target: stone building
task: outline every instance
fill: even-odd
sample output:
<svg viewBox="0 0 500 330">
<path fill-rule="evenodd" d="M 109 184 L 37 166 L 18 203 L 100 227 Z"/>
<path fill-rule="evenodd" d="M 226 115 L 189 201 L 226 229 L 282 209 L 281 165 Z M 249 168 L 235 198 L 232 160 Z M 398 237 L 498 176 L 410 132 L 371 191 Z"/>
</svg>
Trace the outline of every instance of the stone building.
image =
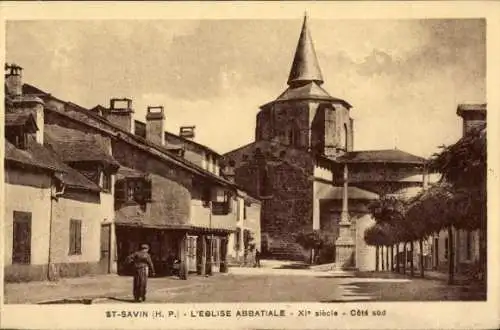
<svg viewBox="0 0 500 330">
<path fill-rule="evenodd" d="M 104 168 L 110 177 L 116 172 L 118 165 L 106 151 L 90 141 L 85 141 L 78 138 L 78 131 L 70 130 L 61 131 L 53 126 L 45 124 L 45 103 L 39 96 L 22 93 L 21 67 L 11 65 L 7 67 L 6 82 L 5 155 L 5 181 L 4 232 L 5 236 L 4 257 L 5 281 L 20 281 L 50 279 L 94 273 L 108 273 L 109 262 L 100 256 L 100 236 L 106 224 L 113 217 L 113 202 L 105 188 L 109 187 L 101 177 L 92 178 L 84 174 L 86 169 L 96 166 Z M 69 141 L 69 136 L 75 140 Z"/>
<path fill-rule="evenodd" d="M 75 276 L 89 273 L 106 272 L 129 273 L 123 262 L 126 256 L 144 242 L 150 244 L 152 256 L 159 276 L 171 273 L 173 260 L 180 259 L 183 276 L 193 271 L 201 274 L 227 271 L 228 241 L 243 224 L 238 220 L 239 206 L 242 200 L 252 201 L 250 208 L 259 210 L 260 204 L 232 182 L 221 175 L 219 165 L 222 156 L 211 149 L 194 141 L 194 127 L 182 127 L 178 135 L 164 131 L 165 112 L 162 106 L 148 107 L 145 122 L 133 120 L 132 100 L 125 98 L 112 98 L 108 108 L 100 105 L 90 109 L 60 99 L 34 86 L 22 83 L 20 67 L 15 66 L 15 71 L 6 73 L 7 89 L 12 92 L 6 101 L 13 110 L 6 123 L 7 148 L 6 161 L 11 169 L 19 172 L 17 158 L 38 164 L 45 172 L 27 164 L 23 166 L 36 174 L 36 186 L 44 190 L 24 193 L 27 199 L 7 200 L 7 218 L 13 219 L 13 212 L 30 209 L 34 217 L 44 217 L 35 224 L 54 235 L 38 233 L 33 237 L 23 224 L 6 226 L 6 256 L 18 253 L 11 251 L 20 237 L 34 244 L 41 243 L 43 248 L 27 249 L 37 257 L 26 261 L 35 260 L 43 267 L 54 269 L 53 273 L 62 276 Z M 29 154 L 14 147 L 14 143 L 25 143 L 18 137 L 21 132 L 31 135 Z M 22 176 L 12 172 L 7 182 L 17 186 L 6 189 L 22 190 L 19 181 Z M 245 228 L 260 239 L 260 225 Z M 259 223 L 260 212 L 252 212 L 253 221 Z M 20 278 L 14 266 L 12 279 Z M 44 165 L 45 159 L 50 159 L 55 165 Z M 59 189 L 50 199 L 50 190 Z M 37 256 L 41 253 L 47 253 L 47 258 Z M 39 176 L 48 171 L 47 177 Z M 18 235 L 15 228 L 22 228 Z"/>
<path fill-rule="evenodd" d="M 425 178 L 424 159 L 397 149 L 383 150 L 354 151 L 354 120 L 351 116 L 352 106 L 345 100 L 332 96 L 322 88 L 323 78 L 311 37 L 306 16 L 304 21 L 287 83 L 289 87 L 276 99 L 261 106 L 256 118 L 255 141 L 230 152 L 224 155 L 224 170 L 234 173 L 236 183 L 262 200 L 261 226 L 263 255 L 274 258 L 303 260 L 308 254 L 295 242 L 294 235 L 301 231 L 320 230 L 329 236 L 331 260 L 342 267 L 356 267 L 362 269 L 375 269 L 375 250 L 366 245 L 363 238 L 364 230 L 374 222 L 367 209 L 369 202 L 386 194 L 412 195 L 422 187 Z"/>
</svg>

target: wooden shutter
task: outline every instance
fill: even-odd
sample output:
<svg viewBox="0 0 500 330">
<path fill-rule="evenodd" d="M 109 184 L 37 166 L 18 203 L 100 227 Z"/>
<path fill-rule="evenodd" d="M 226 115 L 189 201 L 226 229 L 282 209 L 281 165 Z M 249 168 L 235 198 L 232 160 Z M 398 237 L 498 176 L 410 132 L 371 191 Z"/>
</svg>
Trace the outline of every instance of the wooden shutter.
<svg viewBox="0 0 500 330">
<path fill-rule="evenodd" d="M 127 200 L 126 181 L 127 180 L 122 179 L 121 180 L 117 180 L 115 184 L 115 201 L 121 203 L 125 202 Z"/>
<path fill-rule="evenodd" d="M 81 254 L 82 250 L 81 249 L 81 245 L 82 235 L 81 230 L 82 224 L 81 220 L 75 220 L 76 225 L 75 242 L 76 242 L 75 247 L 76 254 Z"/>
<path fill-rule="evenodd" d="M 72 255 L 76 255 L 81 254 L 81 228 L 82 224 L 81 220 L 70 219 L 69 242 L 69 254 Z"/>
<path fill-rule="evenodd" d="M 147 202 L 151 202 L 152 200 L 152 181 L 150 178 L 146 178 L 143 187 L 144 192 L 143 190 L 144 201 Z"/>
<path fill-rule="evenodd" d="M 31 212 L 24 212 L 14 211 L 13 216 L 13 239 L 12 262 L 14 263 L 29 264 L 31 255 Z"/>
</svg>

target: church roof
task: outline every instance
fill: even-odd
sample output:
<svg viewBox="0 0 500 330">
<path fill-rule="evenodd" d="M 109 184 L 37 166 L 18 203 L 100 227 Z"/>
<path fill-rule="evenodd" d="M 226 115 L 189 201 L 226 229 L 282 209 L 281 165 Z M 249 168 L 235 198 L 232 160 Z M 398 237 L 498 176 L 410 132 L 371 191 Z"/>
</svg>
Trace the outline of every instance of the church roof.
<svg viewBox="0 0 500 330">
<path fill-rule="evenodd" d="M 339 161 L 349 163 L 389 163 L 412 164 L 424 164 L 427 160 L 423 158 L 397 149 L 390 149 L 386 150 L 375 150 L 359 151 L 349 152 L 342 156 L 337 159 Z"/>
<path fill-rule="evenodd" d="M 306 84 L 296 87 L 288 87 L 275 101 L 301 100 L 307 99 L 308 100 L 312 99 L 315 100 L 323 100 L 331 102 L 336 102 L 341 103 L 348 108 L 352 107 L 349 103 L 344 100 L 332 97 L 331 95 L 315 82 L 310 82 Z"/>
<path fill-rule="evenodd" d="M 348 199 L 367 200 L 374 200 L 379 198 L 379 195 L 375 193 L 353 186 L 348 186 Z M 343 199 L 343 187 L 334 187 L 328 186 L 324 189 L 320 189 L 317 193 L 318 199 L 328 199 L 339 200 Z"/>
<path fill-rule="evenodd" d="M 291 86 L 308 82 L 314 81 L 319 85 L 323 84 L 323 79 L 320 67 L 317 58 L 312 39 L 309 30 L 307 17 L 305 15 L 298 43 L 287 83 Z"/>
</svg>

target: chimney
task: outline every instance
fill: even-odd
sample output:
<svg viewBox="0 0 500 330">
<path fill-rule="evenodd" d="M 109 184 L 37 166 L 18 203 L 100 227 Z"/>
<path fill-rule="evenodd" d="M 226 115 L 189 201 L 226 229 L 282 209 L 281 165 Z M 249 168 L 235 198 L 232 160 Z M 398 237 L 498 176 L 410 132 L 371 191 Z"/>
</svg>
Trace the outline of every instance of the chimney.
<svg viewBox="0 0 500 330">
<path fill-rule="evenodd" d="M 119 126 L 126 131 L 133 134 L 133 130 L 132 123 L 133 125 L 132 116 L 133 112 L 132 105 L 132 100 L 127 98 L 112 98 L 110 101 L 110 106 L 107 118 L 109 121 Z"/>
<path fill-rule="evenodd" d="M 165 121 L 164 110 L 163 106 L 148 106 L 147 110 L 146 119 L 146 139 L 150 140 L 150 141 L 160 145 L 165 145 L 165 133 L 164 135 L 165 127 Z"/>
<path fill-rule="evenodd" d="M 195 126 L 182 126 L 180 127 L 179 136 L 186 139 L 193 139 L 195 136 Z"/>
<path fill-rule="evenodd" d="M 5 64 L 5 84 L 7 89 L 6 91 L 8 95 L 15 96 L 22 96 L 22 72 L 23 68 L 13 63 L 14 64 Z"/>
<path fill-rule="evenodd" d="M 467 134 L 470 131 L 486 123 L 486 104 L 460 104 L 457 108 L 457 113 L 463 120 L 463 136 Z"/>
</svg>

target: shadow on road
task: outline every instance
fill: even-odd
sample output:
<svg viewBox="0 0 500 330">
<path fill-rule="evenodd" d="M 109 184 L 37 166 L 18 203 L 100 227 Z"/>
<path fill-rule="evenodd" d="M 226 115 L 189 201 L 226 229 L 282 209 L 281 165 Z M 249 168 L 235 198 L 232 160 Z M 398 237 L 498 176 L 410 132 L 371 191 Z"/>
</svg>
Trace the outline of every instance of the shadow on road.
<svg viewBox="0 0 500 330">
<path fill-rule="evenodd" d="M 310 267 L 310 265 L 301 263 L 290 263 L 292 264 L 287 264 L 275 267 L 272 268 L 274 269 L 309 269 Z"/>
<path fill-rule="evenodd" d="M 135 303 L 135 300 L 131 298 L 125 298 L 111 297 L 107 297 L 107 299 L 117 301 L 131 303 Z"/>
</svg>

